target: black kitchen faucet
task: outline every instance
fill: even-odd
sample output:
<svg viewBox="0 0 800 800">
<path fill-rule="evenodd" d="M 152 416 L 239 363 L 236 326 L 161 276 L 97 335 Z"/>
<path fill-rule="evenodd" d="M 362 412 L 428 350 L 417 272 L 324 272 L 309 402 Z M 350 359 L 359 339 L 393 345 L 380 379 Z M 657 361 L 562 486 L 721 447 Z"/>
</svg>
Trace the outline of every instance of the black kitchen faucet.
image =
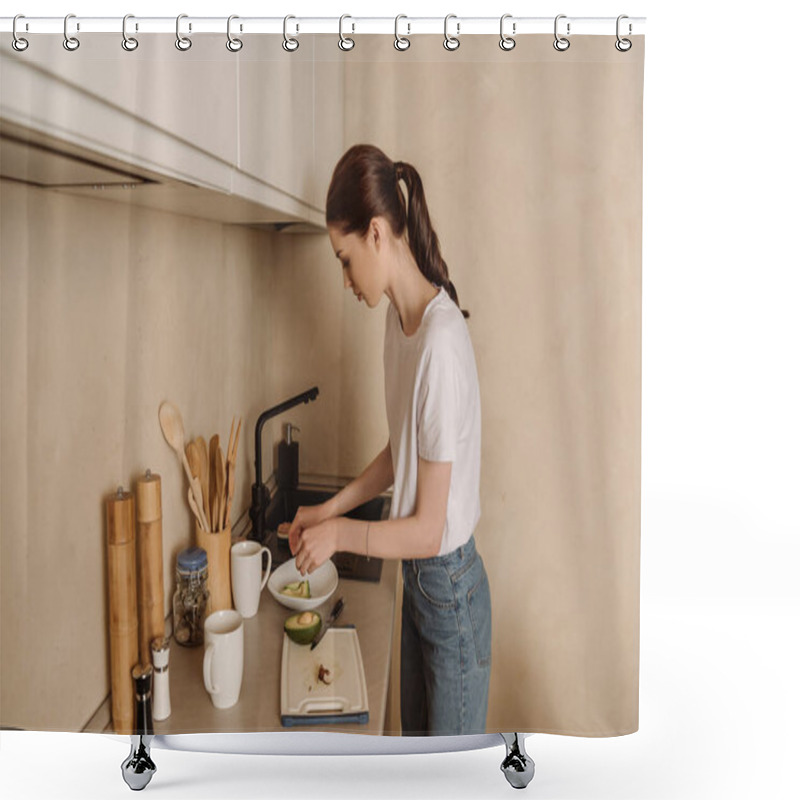
<svg viewBox="0 0 800 800">
<path fill-rule="evenodd" d="M 255 429 L 255 482 L 252 487 L 252 498 L 249 513 L 252 523 L 251 538 L 263 543 L 266 511 L 269 505 L 270 499 L 269 492 L 262 480 L 261 453 L 261 440 L 262 428 L 266 421 L 301 403 L 307 403 L 316 399 L 319 393 L 318 386 L 313 388 L 265 411 L 258 418 Z"/>
</svg>

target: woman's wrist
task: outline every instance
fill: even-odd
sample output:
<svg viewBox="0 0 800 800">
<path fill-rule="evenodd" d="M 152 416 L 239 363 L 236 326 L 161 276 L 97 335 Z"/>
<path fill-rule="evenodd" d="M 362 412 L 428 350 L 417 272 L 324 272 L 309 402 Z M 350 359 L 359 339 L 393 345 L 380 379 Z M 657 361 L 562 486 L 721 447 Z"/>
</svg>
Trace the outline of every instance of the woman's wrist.
<svg viewBox="0 0 800 800">
<path fill-rule="evenodd" d="M 330 498 L 322 504 L 323 521 L 329 519 L 340 516 L 337 511 L 337 507 L 336 500 L 338 496 L 338 493 Z"/>
</svg>

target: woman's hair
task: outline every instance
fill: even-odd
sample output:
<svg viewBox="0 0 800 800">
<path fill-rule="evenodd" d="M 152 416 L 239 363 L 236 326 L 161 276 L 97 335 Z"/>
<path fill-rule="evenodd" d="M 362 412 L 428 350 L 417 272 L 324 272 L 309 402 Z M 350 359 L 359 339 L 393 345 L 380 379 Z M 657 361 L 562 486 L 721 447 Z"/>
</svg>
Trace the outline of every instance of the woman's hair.
<svg viewBox="0 0 800 800">
<path fill-rule="evenodd" d="M 448 268 L 440 253 L 438 238 L 432 226 L 420 176 L 411 163 L 393 162 L 378 148 L 372 145 L 360 144 L 352 146 L 341 158 L 334 169 L 326 200 L 326 224 L 339 227 L 344 235 L 355 232 L 362 236 L 366 235 L 372 218 L 380 215 L 388 221 L 395 236 L 400 237 L 407 228 L 410 249 L 421 272 L 433 284 L 443 286 L 456 305 L 460 307 L 456 290 L 449 278 Z M 407 185 L 408 205 L 400 185 L 401 179 Z M 469 312 L 462 310 L 463 317 L 469 317 Z"/>
</svg>

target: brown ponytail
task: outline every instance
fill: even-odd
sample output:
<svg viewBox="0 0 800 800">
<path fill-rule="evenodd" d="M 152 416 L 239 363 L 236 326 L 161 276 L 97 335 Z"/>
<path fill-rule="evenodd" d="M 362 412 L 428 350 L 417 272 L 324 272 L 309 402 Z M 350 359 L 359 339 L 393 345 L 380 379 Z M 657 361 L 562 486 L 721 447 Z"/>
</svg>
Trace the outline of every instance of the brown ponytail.
<svg viewBox="0 0 800 800">
<path fill-rule="evenodd" d="M 438 238 L 432 226 L 420 176 L 413 166 L 405 162 L 392 162 L 378 147 L 363 144 L 351 147 L 342 157 L 334 170 L 326 200 L 326 224 L 340 226 L 344 235 L 355 232 L 364 237 L 374 216 L 382 216 L 388 221 L 394 235 L 400 237 L 407 229 L 410 249 L 420 271 L 434 285 L 443 286 L 455 303 L 460 307 L 457 292 L 450 278 L 447 266 L 440 253 Z M 408 205 L 400 184 L 401 179 L 407 186 Z M 469 312 L 462 310 L 463 317 L 469 317 Z"/>
</svg>

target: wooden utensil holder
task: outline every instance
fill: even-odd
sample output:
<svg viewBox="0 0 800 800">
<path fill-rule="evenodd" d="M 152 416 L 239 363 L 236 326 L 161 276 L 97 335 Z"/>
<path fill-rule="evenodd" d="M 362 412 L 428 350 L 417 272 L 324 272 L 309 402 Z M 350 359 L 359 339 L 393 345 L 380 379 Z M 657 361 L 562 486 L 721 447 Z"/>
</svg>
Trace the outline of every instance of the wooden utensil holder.
<svg viewBox="0 0 800 800">
<path fill-rule="evenodd" d="M 207 614 L 220 610 L 233 608 L 232 603 L 230 569 L 231 528 L 227 527 L 220 532 L 205 532 L 195 520 L 196 545 L 206 550 L 208 561 L 208 581 L 209 599 Z"/>
</svg>

